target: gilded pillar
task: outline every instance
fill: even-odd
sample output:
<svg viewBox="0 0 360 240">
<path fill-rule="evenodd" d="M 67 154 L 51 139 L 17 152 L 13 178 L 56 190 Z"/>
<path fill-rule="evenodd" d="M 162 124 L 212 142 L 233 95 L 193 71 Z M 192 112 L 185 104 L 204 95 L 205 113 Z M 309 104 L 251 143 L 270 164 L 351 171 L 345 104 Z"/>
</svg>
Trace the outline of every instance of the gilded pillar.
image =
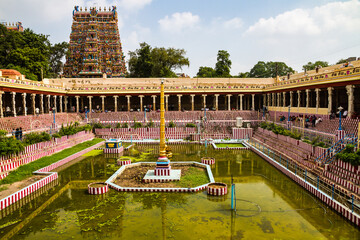
<svg viewBox="0 0 360 240">
<path fill-rule="evenodd" d="M 182 95 L 180 94 L 176 95 L 178 96 L 178 111 L 181 111 L 181 99 Z"/>
<path fill-rule="evenodd" d="M 68 112 L 68 96 L 64 96 L 64 111 L 67 112 Z"/>
<path fill-rule="evenodd" d="M 168 111 L 168 99 L 169 95 L 164 95 L 165 97 L 165 111 Z"/>
<path fill-rule="evenodd" d="M 289 103 L 290 101 L 289 106 L 292 107 L 293 107 L 293 91 L 288 92 L 291 93 L 289 95 L 290 99 Z"/>
<path fill-rule="evenodd" d="M 272 103 L 271 103 L 274 108 L 275 106 L 275 93 L 270 94 L 273 96 L 271 96 L 272 98 Z"/>
<path fill-rule="evenodd" d="M 3 118 L 4 117 L 3 108 L 3 104 L 2 97 L 4 93 L 3 91 L 0 91 L 0 118 Z"/>
<path fill-rule="evenodd" d="M 92 111 L 92 100 L 93 96 L 86 96 L 88 97 L 89 107 L 89 115 Z"/>
<path fill-rule="evenodd" d="M 305 90 L 306 94 L 306 112 L 308 112 L 309 104 L 309 95 L 310 89 L 307 89 Z"/>
<path fill-rule="evenodd" d="M 56 112 L 58 112 L 57 103 L 57 96 L 55 95 L 53 96 L 54 100 L 54 107 Z"/>
<path fill-rule="evenodd" d="M 47 108 L 49 115 L 51 113 L 50 108 L 51 108 L 50 105 L 51 98 L 50 100 L 51 96 L 52 95 L 46 95 L 47 99 L 47 104 L 48 108 Z"/>
<path fill-rule="evenodd" d="M 286 107 L 286 92 L 281 93 L 283 94 L 283 99 L 282 106 L 285 107 Z"/>
<path fill-rule="evenodd" d="M 299 110 L 301 101 L 300 97 L 301 93 L 301 90 L 297 90 L 297 107 L 299 112 Z"/>
<path fill-rule="evenodd" d="M 144 95 L 140 95 L 138 96 L 140 99 L 140 110 L 142 113 L 143 109 L 143 99 Z"/>
<path fill-rule="evenodd" d="M 61 114 L 63 111 L 63 97 L 61 94 L 59 97 L 60 111 Z"/>
</svg>

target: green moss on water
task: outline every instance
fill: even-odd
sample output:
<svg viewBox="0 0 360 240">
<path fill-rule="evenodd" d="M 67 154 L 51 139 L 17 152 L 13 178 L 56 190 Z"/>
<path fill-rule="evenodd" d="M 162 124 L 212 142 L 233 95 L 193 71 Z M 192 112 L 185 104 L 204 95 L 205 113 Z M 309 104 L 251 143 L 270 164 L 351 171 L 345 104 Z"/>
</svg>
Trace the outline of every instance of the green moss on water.
<svg viewBox="0 0 360 240">
<path fill-rule="evenodd" d="M 243 144 L 239 143 L 218 143 L 214 145 L 217 145 L 215 146 L 219 148 L 223 148 L 230 147 L 228 148 L 241 147 L 245 147 Z"/>
<path fill-rule="evenodd" d="M 180 181 L 175 183 L 180 187 L 183 187 L 190 188 L 199 186 L 205 184 L 209 182 L 209 179 L 207 173 L 202 169 L 194 167 L 190 167 L 184 176 L 182 176 Z"/>
<path fill-rule="evenodd" d="M 83 156 L 87 156 L 85 157 L 90 156 L 95 156 L 99 155 L 103 153 L 103 150 L 95 150 L 97 149 L 93 150 L 89 152 L 82 155 Z"/>
<path fill-rule="evenodd" d="M 13 171 L 4 179 L 0 180 L 0 185 L 5 184 L 10 184 L 19 181 L 23 180 L 31 176 L 33 172 L 47 166 L 76 153 L 80 151 L 90 147 L 104 140 L 99 138 L 95 138 L 95 139 L 81 143 L 70 148 L 65 149 L 62 151 L 49 156 L 43 157 L 35 161 L 25 165 L 20 166 L 19 168 Z"/>
</svg>

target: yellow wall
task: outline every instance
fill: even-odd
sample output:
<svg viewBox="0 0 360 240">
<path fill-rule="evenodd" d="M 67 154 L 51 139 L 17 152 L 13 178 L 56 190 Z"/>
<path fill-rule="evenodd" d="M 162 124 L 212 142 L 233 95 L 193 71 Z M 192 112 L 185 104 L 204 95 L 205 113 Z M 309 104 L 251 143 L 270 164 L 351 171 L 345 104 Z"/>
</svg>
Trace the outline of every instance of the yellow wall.
<svg viewBox="0 0 360 240">
<path fill-rule="evenodd" d="M 328 115 L 328 109 L 326 108 L 318 108 L 318 111 L 316 111 L 316 108 L 312 108 L 300 107 L 301 108 L 295 107 L 291 107 L 290 111 L 293 113 L 310 114 L 317 114 Z M 288 107 L 273 107 L 269 106 L 268 109 L 270 111 L 284 112 L 288 112 Z"/>
</svg>

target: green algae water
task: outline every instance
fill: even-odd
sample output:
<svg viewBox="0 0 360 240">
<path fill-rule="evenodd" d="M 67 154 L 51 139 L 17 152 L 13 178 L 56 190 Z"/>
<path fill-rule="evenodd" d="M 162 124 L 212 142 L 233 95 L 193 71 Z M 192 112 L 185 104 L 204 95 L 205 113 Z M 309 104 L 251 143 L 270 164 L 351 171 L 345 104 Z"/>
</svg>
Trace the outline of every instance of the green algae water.
<svg viewBox="0 0 360 240">
<path fill-rule="evenodd" d="M 233 176 L 236 190 L 236 212 L 230 211 L 230 194 L 223 197 L 208 196 L 205 191 L 197 193 L 130 193 L 118 192 L 112 189 L 104 195 L 88 195 L 86 186 L 91 182 L 107 180 L 118 168 L 115 158 L 101 154 L 81 158 L 72 165 L 59 169 L 59 179 L 57 183 L 49 186 L 41 192 L 2 211 L 0 215 L 0 237 L 11 237 L 11 239 L 159 239 L 360 239 L 360 230 L 327 207 L 317 199 L 249 150 L 234 150 L 214 151 L 211 146 L 187 145 L 173 146 L 173 161 L 200 161 L 201 157 L 214 157 L 217 163 L 211 167 L 216 181 L 227 183 L 230 191 L 231 176 Z M 155 161 L 158 151 L 158 145 L 137 146 L 124 155 L 134 161 Z"/>
</svg>

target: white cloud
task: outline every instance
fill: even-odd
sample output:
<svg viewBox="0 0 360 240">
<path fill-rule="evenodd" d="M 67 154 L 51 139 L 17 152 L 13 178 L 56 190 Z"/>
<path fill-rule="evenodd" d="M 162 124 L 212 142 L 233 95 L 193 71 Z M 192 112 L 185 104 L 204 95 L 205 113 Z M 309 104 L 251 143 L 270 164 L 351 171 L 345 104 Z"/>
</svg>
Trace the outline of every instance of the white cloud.
<svg viewBox="0 0 360 240">
<path fill-rule="evenodd" d="M 241 19 L 237 17 L 234 18 L 224 22 L 224 24 L 223 24 L 225 28 L 230 29 L 239 29 L 243 26 L 243 22 L 242 19 Z"/>
<path fill-rule="evenodd" d="M 120 0 L 119 4 L 120 8 L 120 9 L 124 9 L 132 11 L 135 11 L 143 8 L 147 5 L 148 5 L 153 1 L 151 0 Z"/>
<path fill-rule="evenodd" d="M 194 15 L 190 12 L 184 12 L 180 13 L 178 12 L 171 15 L 171 17 L 167 16 L 166 16 L 158 21 L 162 30 L 172 32 L 179 33 L 183 31 L 184 29 L 195 28 L 199 22 L 200 21 L 200 17 L 198 15 Z"/>
<path fill-rule="evenodd" d="M 269 36 L 274 37 L 274 35 L 289 36 L 304 36 L 302 35 L 312 36 L 321 35 L 340 30 L 338 33 L 346 31 L 360 31 L 360 2 L 356 0 L 346 2 L 335 2 L 326 4 L 322 6 L 309 9 L 295 9 L 267 19 L 261 18 L 253 25 L 249 27 L 245 33 L 245 36 Z"/>
</svg>

